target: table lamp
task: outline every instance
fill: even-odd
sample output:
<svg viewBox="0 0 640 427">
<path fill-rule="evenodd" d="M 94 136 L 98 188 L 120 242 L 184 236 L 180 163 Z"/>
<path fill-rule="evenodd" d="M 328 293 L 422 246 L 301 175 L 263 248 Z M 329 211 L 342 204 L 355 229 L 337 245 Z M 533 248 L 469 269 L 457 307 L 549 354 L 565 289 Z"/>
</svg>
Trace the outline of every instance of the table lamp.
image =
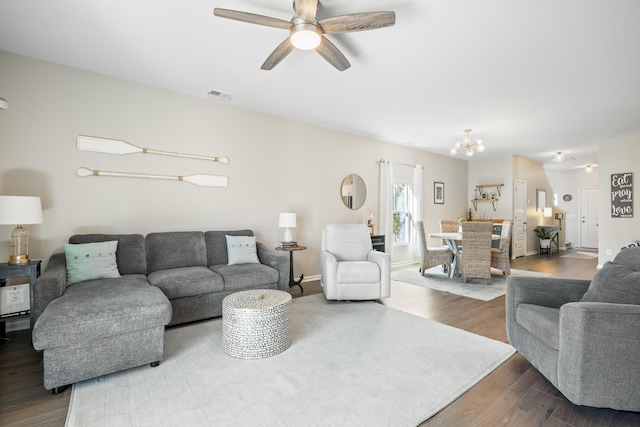
<svg viewBox="0 0 640 427">
<path fill-rule="evenodd" d="M 296 213 L 279 213 L 279 228 L 286 228 L 284 233 L 283 242 L 291 242 L 293 241 L 291 229 L 296 227 Z"/>
<path fill-rule="evenodd" d="M 21 225 L 26 224 L 39 224 L 43 222 L 41 202 L 40 197 L 18 196 L 0 196 L 0 224 L 17 224 L 11 234 L 11 247 L 10 258 L 8 263 L 14 265 L 18 264 L 22 265 L 30 262 L 28 254 L 28 231 Z"/>
</svg>

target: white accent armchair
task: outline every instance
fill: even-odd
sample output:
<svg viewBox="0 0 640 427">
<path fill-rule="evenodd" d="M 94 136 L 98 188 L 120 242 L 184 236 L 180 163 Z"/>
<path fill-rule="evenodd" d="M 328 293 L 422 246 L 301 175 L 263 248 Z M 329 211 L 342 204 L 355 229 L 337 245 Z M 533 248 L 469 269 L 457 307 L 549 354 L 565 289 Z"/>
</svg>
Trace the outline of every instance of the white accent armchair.
<svg viewBox="0 0 640 427">
<path fill-rule="evenodd" d="M 321 265 L 321 285 L 327 300 L 369 300 L 390 297 L 390 254 L 373 250 L 368 226 L 364 224 L 330 224 L 324 228 L 322 238 Z"/>
</svg>

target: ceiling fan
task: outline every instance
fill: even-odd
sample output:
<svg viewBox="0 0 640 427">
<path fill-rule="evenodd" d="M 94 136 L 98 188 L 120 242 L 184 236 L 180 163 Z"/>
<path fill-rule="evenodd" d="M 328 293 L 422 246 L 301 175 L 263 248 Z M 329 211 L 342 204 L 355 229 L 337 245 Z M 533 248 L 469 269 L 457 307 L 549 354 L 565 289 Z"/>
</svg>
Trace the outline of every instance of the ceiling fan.
<svg viewBox="0 0 640 427">
<path fill-rule="evenodd" d="M 340 50 L 323 35 L 376 29 L 395 25 L 395 12 L 389 11 L 356 13 L 321 19 L 317 18 L 318 0 L 293 0 L 293 6 L 296 15 L 289 21 L 267 16 L 227 9 L 215 8 L 214 15 L 219 17 L 266 26 L 290 30 L 290 36 L 276 48 L 260 67 L 264 70 L 271 70 L 287 56 L 295 48 L 306 50 L 314 49 L 327 61 L 339 71 L 343 71 L 350 67 L 350 63 Z"/>
</svg>

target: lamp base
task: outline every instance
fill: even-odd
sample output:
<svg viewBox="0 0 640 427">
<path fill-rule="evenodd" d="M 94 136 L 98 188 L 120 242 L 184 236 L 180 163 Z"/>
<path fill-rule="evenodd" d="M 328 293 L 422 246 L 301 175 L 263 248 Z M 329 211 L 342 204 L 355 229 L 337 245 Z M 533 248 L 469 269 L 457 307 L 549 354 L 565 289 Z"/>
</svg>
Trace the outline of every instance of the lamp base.
<svg viewBox="0 0 640 427">
<path fill-rule="evenodd" d="M 283 238 L 284 243 L 285 242 L 292 242 L 293 240 L 292 233 L 290 229 L 290 228 L 287 227 L 285 230 Z"/>
<path fill-rule="evenodd" d="M 29 264 L 30 260 L 28 254 L 22 254 L 18 255 L 11 255 L 8 264 L 13 265 L 24 265 Z"/>
</svg>

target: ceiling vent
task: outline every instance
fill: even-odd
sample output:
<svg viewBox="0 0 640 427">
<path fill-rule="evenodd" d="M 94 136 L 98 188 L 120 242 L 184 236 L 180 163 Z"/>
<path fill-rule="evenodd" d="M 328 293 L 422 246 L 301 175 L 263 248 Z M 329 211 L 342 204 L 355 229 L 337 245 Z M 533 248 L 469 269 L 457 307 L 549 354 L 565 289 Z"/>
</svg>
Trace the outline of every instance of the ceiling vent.
<svg viewBox="0 0 640 427">
<path fill-rule="evenodd" d="M 232 96 L 233 95 L 214 90 L 212 90 L 207 93 L 208 97 L 215 100 L 223 102 L 230 102 L 232 97 Z"/>
</svg>

